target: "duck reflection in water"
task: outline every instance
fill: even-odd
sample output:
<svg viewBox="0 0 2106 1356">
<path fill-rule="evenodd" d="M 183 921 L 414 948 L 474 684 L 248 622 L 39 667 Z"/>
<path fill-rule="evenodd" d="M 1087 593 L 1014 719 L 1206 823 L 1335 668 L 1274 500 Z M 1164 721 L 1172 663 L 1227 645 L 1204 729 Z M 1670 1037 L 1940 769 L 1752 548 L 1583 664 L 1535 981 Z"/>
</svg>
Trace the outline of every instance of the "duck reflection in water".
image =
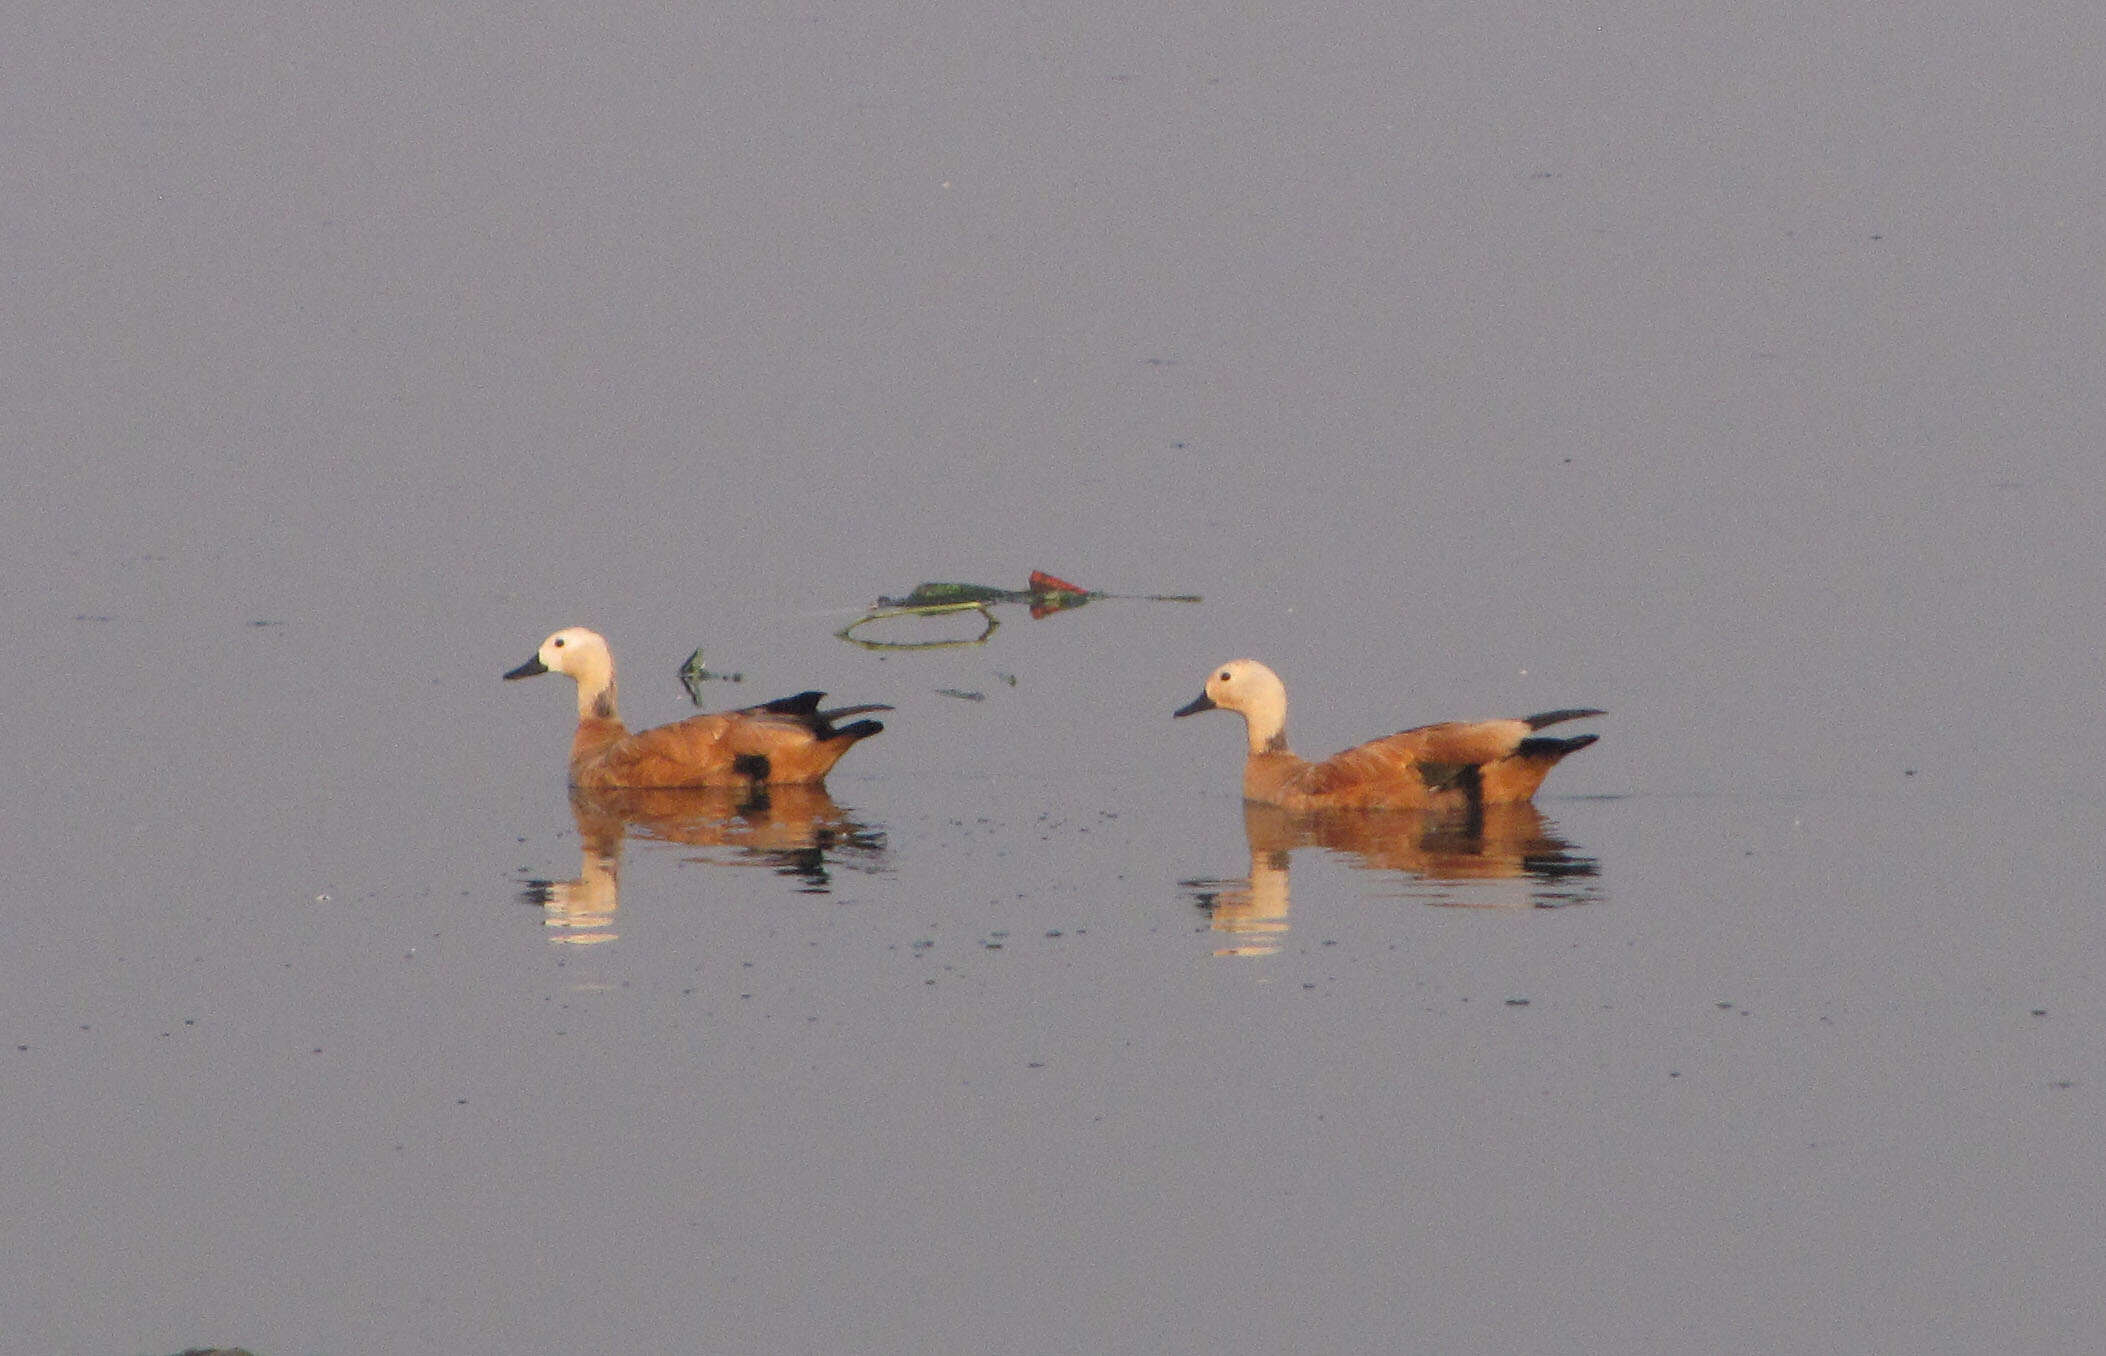
<svg viewBox="0 0 2106 1356">
<path fill-rule="evenodd" d="M 1289 863 L 1295 849 L 1318 846 L 1359 869 L 1401 874 L 1400 896 L 1442 906 L 1493 908 L 1547 908 L 1598 901 L 1598 860 L 1578 853 L 1530 803 L 1491 805 L 1444 811 L 1291 811 L 1275 805 L 1245 801 L 1244 816 L 1251 871 L 1245 880 L 1190 880 L 1182 883 L 1209 917 L 1212 928 L 1239 939 L 1216 950 L 1221 955 L 1272 955 L 1289 926 Z"/>
<path fill-rule="evenodd" d="M 820 785 L 763 785 L 693 789 L 571 788 L 570 800 L 580 839 L 582 861 L 579 876 L 569 881 L 529 880 L 521 898 L 547 910 L 547 923 L 565 942 L 592 943 L 615 938 L 614 917 L 619 901 L 619 865 L 624 839 L 631 837 L 706 849 L 686 859 L 721 866 L 764 867 L 794 881 L 800 893 L 829 894 L 835 871 L 843 867 L 866 871 L 879 869 L 886 848 L 883 832 L 856 821 Z"/>
</svg>

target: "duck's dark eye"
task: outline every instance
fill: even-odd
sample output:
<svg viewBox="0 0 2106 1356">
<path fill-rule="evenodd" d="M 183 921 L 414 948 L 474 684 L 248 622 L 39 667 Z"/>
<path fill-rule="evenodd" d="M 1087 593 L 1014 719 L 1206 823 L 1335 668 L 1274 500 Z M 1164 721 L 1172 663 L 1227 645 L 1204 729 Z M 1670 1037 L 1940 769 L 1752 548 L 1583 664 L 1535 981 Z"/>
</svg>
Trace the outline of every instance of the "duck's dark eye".
<svg viewBox="0 0 2106 1356">
<path fill-rule="evenodd" d="M 552 646 L 556 648 L 560 648 L 564 646 L 566 642 L 561 638 L 557 638 L 552 641 Z"/>
<path fill-rule="evenodd" d="M 1218 675 L 1220 681 L 1226 682 L 1230 680 L 1231 674 L 1225 670 Z"/>
</svg>

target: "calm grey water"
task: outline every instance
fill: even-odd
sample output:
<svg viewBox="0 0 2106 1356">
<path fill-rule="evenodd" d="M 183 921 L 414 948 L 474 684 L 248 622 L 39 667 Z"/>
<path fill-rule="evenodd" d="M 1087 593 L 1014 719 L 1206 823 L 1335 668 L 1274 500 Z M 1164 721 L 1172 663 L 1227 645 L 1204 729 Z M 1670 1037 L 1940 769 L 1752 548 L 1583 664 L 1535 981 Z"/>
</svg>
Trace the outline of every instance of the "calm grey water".
<svg viewBox="0 0 2106 1356">
<path fill-rule="evenodd" d="M 11 691 L 0 991 L 0 1351 L 674 1351 L 2075 1351 L 2106 1323 L 2102 1178 L 2102 522 L 2101 22 L 2088 6 L 1684 7 L 1600 3 L 1549 9 L 1354 5 L 1273 15 L 1107 6 L 466 7 L 38 7 L 0 41 L 0 442 Z M 1288 678 L 1297 747 L 1314 755 L 1415 722 L 1592 704 L 1612 712 L 1511 835 L 1297 839 L 1241 808 L 1234 718 L 1169 719 L 1215 661 L 1250 653 Z M 632 824 L 564 794 L 569 685 L 496 679 L 570 622 L 611 637 L 632 724 L 680 715 L 679 661 L 703 645 L 731 703 L 814 687 L 899 708 L 813 802 Z M 1034 566 L 1117 592 L 1201 592 L 1203 605 L 1105 601 L 1035 622 L 1013 608 L 984 647 L 876 654 L 832 637 L 874 597 L 940 578 L 1019 587 Z"/>
</svg>

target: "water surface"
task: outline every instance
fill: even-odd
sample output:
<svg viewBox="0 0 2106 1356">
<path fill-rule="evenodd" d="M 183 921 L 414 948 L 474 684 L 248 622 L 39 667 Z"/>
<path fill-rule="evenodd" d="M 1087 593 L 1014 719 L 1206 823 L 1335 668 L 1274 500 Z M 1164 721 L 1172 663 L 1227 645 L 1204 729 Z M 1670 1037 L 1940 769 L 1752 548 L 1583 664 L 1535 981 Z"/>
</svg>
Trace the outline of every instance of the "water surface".
<svg viewBox="0 0 2106 1356">
<path fill-rule="evenodd" d="M 13 582 L 4 1087 L 7 1351 L 653 1350 L 2073 1350 L 2100 1327 L 2101 744 L 2100 233 L 2090 11 L 1916 6 L 1875 22 L 1594 4 L 1556 15 L 1340 8 L 1315 17 L 765 7 L 726 13 L 52 11 L 5 43 L 0 555 Z M 1213 662 L 1248 653 L 1288 679 L 1296 747 L 1316 755 L 1417 722 L 1593 704 L 1611 712 L 1519 825 L 1312 832 L 1245 813 L 1234 720 L 1170 721 Z M 497 676 L 573 622 L 611 637 L 634 724 L 689 710 L 677 669 L 702 645 L 730 703 L 814 688 L 898 708 L 815 799 L 726 806 L 574 806 L 561 781 L 570 693 Z M 1204 593 L 1200 606 L 1109 601 L 1035 620 L 1012 608 L 984 646 L 874 653 L 834 637 L 871 602 L 934 579 L 1019 587 L 1032 568 L 1119 593 Z"/>
</svg>

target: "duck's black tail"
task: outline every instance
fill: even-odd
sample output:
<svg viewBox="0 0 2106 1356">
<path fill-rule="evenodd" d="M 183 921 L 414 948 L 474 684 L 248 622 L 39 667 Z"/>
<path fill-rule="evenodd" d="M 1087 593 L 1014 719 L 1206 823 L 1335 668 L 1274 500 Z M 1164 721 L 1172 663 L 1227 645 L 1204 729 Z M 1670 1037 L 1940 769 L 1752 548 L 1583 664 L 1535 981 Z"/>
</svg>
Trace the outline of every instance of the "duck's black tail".
<svg viewBox="0 0 2106 1356">
<path fill-rule="evenodd" d="M 861 704 L 820 711 L 816 713 L 821 721 L 830 724 L 844 717 L 875 711 L 889 711 L 895 708 L 887 704 Z"/>
<path fill-rule="evenodd" d="M 1523 718 L 1530 729 L 1539 729 L 1558 723 L 1606 714 L 1604 710 L 1589 708 L 1572 708 L 1545 712 Z"/>
<path fill-rule="evenodd" d="M 844 739 L 851 743 L 878 733 L 885 727 L 878 721 L 861 721 L 839 729 L 834 728 L 834 722 L 844 717 L 876 711 L 888 711 L 895 708 L 885 704 L 860 704 L 824 710 L 818 709 L 824 693 L 817 691 L 806 691 L 790 697 L 776 699 L 748 709 L 802 718 L 816 737 L 822 740 Z"/>
<path fill-rule="evenodd" d="M 1533 737 L 1522 740 L 1516 748 L 1514 756 L 1528 761 L 1550 764 L 1597 741 L 1599 737 L 1593 733 L 1569 738 L 1551 737 Z M 1570 716 L 1578 713 L 1562 713 Z"/>
<path fill-rule="evenodd" d="M 829 730 L 821 735 L 822 739 L 852 743 L 879 733 L 885 728 L 882 722 L 874 720 L 861 720 L 836 730 Z M 866 706 L 851 709 L 855 710 L 892 709 L 883 706 Z"/>
</svg>

